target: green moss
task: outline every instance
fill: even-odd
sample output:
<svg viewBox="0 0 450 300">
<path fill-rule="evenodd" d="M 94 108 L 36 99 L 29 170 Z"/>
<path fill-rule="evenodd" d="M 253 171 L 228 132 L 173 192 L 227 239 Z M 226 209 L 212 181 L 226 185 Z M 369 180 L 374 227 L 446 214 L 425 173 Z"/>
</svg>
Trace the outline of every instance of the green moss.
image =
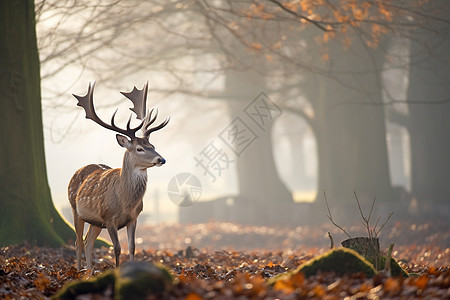
<svg viewBox="0 0 450 300">
<path fill-rule="evenodd" d="M 165 267 L 153 264 L 138 262 L 130 262 L 115 270 L 110 270 L 96 277 L 86 280 L 79 280 L 66 284 L 58 293 L 51 297 L 51 299 L 75 299 L 77 296 L 90 293 L 104 293 L 109 287 L 115 294 L 114 299 L 145 299 L 148 295 L 160 293 L 171 288 L 173 278 L 170 273 Z"/>
<path fill-rule="evenodd" d="M 173 279 L 170 273 L 165 267 L 158 265 L 139 262 L 130 262 L 120 268 L 120 277 L 117 278 L 116 283 L 116 299 L 143 299 L 150 294 L 160 293 L 170 288 Z"/>
<path fill-rule="evenodd" d="M 408 273 L 394 260 L 396 259 L 391 258 L 391 262 L 390 266 L 391 270 L 391 274 L 393 277 L 397 277 L 402 276 L 406 278 L 409 277 Z M 383 270 L 385 265 L 386 259 L 386 257 L 382 256 L 379 262 L 380 270 Z"/>
<path fill-rule="evenodd" d="M 353 250 L 346 248 L 337 248 L 329 251 L 322 255 L 315 257 L 297 268 L 296 270 L 278 275 L 268 281 L 268 285 L 273 285 L 279 280 L 286 280 L 298 272 L 302 272 L 307 277 L 317 274 L 319 272 L 334 272 L 339 275 L 360 273 L 364 273 L 369 278 L 374 276 L 377 272 L 372 263 Z M 407 277 L 409 276 L 398 264 L 395 260 L 391 258 L 391 273 L 393 277 L 400 276 Z M 381 256 L 379 265 L 384 267 L 386 258 Z"/>
<path fill-rule="evenodd" d="M 363 257 L 353 250 L 345 248 L 339 248 L 328 251 L 328 252 L 309 261 L 299 267 L 295 272 L 303 272 L 306 277 L 314 275 L 319 272 L 334 272 L 339 275 L 359 273 L 360 272 L 364 273 L 367 277 L 371 277 L 375 275 L 376 271 L 371 263 L 369 262 Z"/>
<path fill-rule="evenodd" d="M 57 293 L 50 298 L 53 299 L 75 299 L 79 295 L 90 293 L 101 293 L 105 291 L 109 286 L 113 291 L 115 282 L 116 272 L 115 270 L 110 270 L 98 276 L 91 279 L 85 280 L 79 280 L 71 282 L 67 284 Z"/>
</svg>

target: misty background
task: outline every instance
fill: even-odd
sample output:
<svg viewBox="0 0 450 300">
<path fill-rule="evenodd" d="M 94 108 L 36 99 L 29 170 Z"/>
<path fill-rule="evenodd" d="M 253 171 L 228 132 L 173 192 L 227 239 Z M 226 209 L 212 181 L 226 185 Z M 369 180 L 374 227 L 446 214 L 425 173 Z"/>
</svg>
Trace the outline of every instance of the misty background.
<svg viewBox="0 0 450 300">
<path fill-rule="evenodd" d="M 319 216 L 325 221 L 324 190 L 333 209 L 356 219 L 354 190 L 367 207 L 376 196 L 379 216 L 393 210 L 400 216 L 448 216 L 450 189 L 448 182 L 450 143 L 450 34 L 449 7 L 446 1 L 421 2 L 411 1 L 382 2 L 362 1 L 357 4 L 334 0 L 320 5 L 311 1 L 129 1 L 37 1 L 37 31 L 40 54 L 46 158 L 48 177 L 54 203 L 66 217 L 70 216 L 66 190 L 71 177 L 77 169 L 90 163 L 103 163 L 115 168 L 121 167 L 124 150 L 116 143 L 115 134 L 86 119 L 72 94 L 85 95 L 89 82 L 96 81 L 94 104 L 100 117 L 107 122 L 118 107 L 117 124 L 124 126 L 130 114 L 131 103 L 119 93 L 149 83 L 147 107 L 158 107 L 160 122 L 170 115 L 171 120 L 168 126 L 152 135 L 151 141 L 167 162 L 163 167 L 148 169 L 149 182 L 140 221 L 157 222 L 167 221 L 200 222 L 212 219 L 256 224 L 279 223 L 302 224 Z M 194 174 L 201 183 L 201 196 L 195 205 L 183 208 L 169 200 L 168 183 L 180 173 Z"/>
</svg>

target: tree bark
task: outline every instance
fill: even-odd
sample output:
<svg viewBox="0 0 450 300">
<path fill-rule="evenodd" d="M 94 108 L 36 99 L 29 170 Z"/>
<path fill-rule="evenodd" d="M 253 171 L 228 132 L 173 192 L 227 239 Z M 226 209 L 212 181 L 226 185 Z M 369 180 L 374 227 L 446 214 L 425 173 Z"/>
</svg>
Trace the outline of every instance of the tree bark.
<svg viewBox="0 0 450 300">
<path fill-rule="evenodd" d="M 314 122 L 317 141 L 319 166 L 318 175 L 318 199 L 322 199 L 322 192 L 326 190 L 328 197 L 339 203 L 353 205 L 355 200 L 353 194 L 354 190 L 361 199 L 372 199 L 376 196 L 380 201 L 393 201 L 393 192 L 390 180 L 384 120 L 384 110 L 381 100 L 381 92 L 380 73 L 382 61 L 382 56 L 375 50 L 369 49 L 356 39 L 348 50 L 341 44 L 331 45 L 329 51 L 329 63 L 322 63 L 328 71 L 325 75 L 311 75 L 305 85 L 305 90 L 314 108 L 315 113 Z"/>
<path fill-rule="evenodd" d="M 424 32 L 415 32 L 411 45 L 411 54 L 409 82 L 407 97 L 408 97 L 410 118 L 411 167 L 412 175 L 412 193 L 423 209 L 430 209 L 435 203 L 447 204 L 450 196 L 450 185 L 448 181 L 448 173 L 450 169 L 450 161 L 449 157 L 450 149 L 450 63 L 449 55 L 450 51 L 450 40 Z"/>
<path fill-rule="evenodd" d="M 239 117 L 249 130 L 254 139 L 248 146 L 240 152 L 236 158 L 237 177 L 239 188 L 239 195 L 236 197 L 232 214 L 235 221 L 242 223 L 255 224 L 286 223 L 290 221 L 290 206 L 293 202 L 292 195 L 280 178 L 275 164 L 272 143 L 272 130 L 273 120 L 266 119 L 264 129 L 259 128 L 249 115 L 245 113 L 246 109 L 259 94 L 265 90 L 265 78 L 255 72 L 243 72 L 229 69 L 226 74 L 226 84 L 225 91 L 231 119 Z M 268 113 L 267 110 L 261 113 Z"/>
<path fill-rule="evenodd" d="M 241 116 L 242 121 L 254 132 L 255 139 L 239 156 L 236 160 L 240 197 L 246 201 L 250 201 L 256 203 L 269 203 L 292 202 L 292 196 L 280 178 L 277 171 L 273 155 L 272 140 L 272 130 L 273 120 L 266 119 L 264 130 L 258 128 L 255 124 L 245 113 L 245 109 L 259 94 L 265 90 L 264 78 L 255 74 L 249 77 L 249 72 L 228 71 L 226 77 L 226 91 L 233 91 L 228 105 L 231 117 Z"/>
<path fill-rule="evenodd" d="M 0 246 L 20 243 L 24 241 L 37 245 L 58 246 L 75 237 L 74 232 L 60 216 L 53 205 L 47 180 L 41 107 L 39 58 L 36 39 L 34 1 L 30 0 L 1 1 L 0 8 L 0 90 L 0 112 L 2 123 L 0 130 Z"/>
</svg>

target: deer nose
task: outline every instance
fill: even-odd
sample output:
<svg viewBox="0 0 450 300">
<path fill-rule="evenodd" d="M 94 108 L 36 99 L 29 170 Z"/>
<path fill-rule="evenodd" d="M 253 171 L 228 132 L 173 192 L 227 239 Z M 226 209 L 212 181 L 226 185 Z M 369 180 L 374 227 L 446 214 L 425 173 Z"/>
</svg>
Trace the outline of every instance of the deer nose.
<svg viewBox="0 0 450 300">
<path fill-rule="evenodd" d="M 161 164 L 165 164 L 166 162 L 167 161 L 163 158 L 162 157 L 158 158 L 158 163 Z"/>
</svg>

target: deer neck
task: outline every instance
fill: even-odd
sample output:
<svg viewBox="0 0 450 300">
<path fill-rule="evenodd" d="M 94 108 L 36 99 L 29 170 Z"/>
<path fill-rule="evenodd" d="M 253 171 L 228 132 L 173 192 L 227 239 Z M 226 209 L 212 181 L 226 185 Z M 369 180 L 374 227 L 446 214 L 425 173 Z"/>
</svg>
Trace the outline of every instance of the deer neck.
<svg viewBox="0 0 450 300">
<path fill-rule="evenodd" d="M 123 194 L 124 200 L 135 203 L 141 201 L 143 197 L 146 190 L 147 182 L 147 170 L 138 168 L 134 166 L 133 161 L 130 154 L 126 151 L 124 156 L 123 163 L 120 175 Z"/>
</svg>

